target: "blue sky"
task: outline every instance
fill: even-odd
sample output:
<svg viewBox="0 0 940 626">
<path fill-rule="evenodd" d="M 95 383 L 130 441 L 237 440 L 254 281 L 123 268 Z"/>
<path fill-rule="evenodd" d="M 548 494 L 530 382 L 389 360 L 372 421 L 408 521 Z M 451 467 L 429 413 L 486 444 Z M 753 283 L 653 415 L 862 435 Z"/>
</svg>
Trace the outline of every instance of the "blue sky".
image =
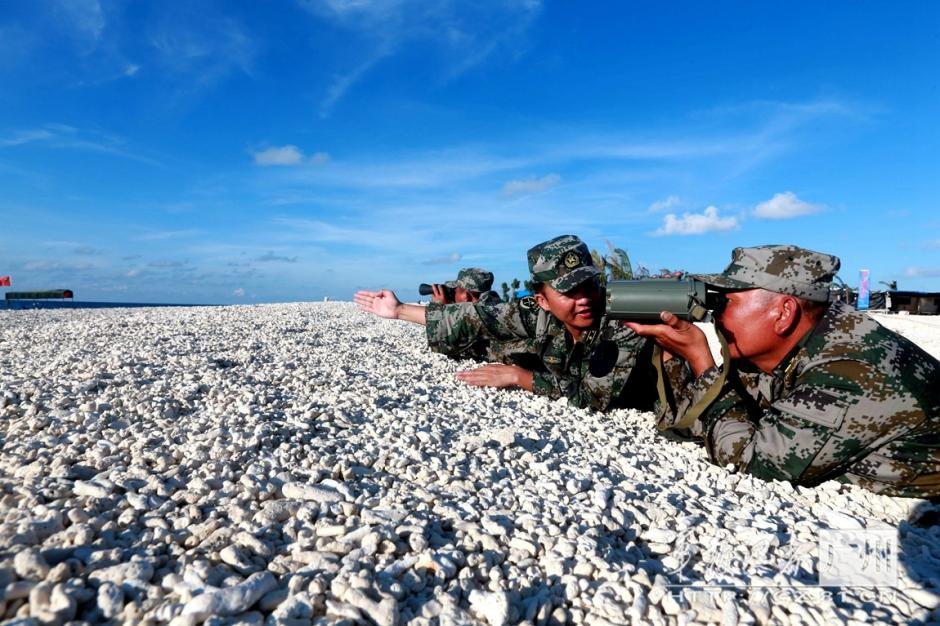
<svg viewBox="0 0 940 626">
<path fill-rule="evenodd" d="M 13 1 L 0 7 L 0 275 L 12 274 L 15 289 L 71 287 L 79 300 L 215 303 L 348 299 L 356 288 L 389 287 L 415 299 L 417 283 L 450 280 L 462 266 L 482 266 L 495 272 L 497 283 L 526 276 L 525 249 L 542 240 L 572 232 L 601 250 L 607 240 L 627 249 L 635 266 L 719 272 L 735 246 L 790 242 L 841 256 L 843 280 L 855 285 L 860 267 L 870 268 L 872 284 L 896 279 L 901 289 L 940 290 L 940 93 L 940 2 L 624 2 L 284 0 L 279 2 L 140 2 L 97 0 Z"/>
</svg>

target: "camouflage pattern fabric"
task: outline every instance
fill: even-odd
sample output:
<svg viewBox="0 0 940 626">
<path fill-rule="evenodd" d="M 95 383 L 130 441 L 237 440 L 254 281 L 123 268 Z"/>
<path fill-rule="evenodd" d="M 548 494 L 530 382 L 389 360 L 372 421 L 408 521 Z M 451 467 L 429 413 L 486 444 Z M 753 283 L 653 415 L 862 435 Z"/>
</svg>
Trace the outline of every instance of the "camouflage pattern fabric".
<svg viewBox="0 0 940 626">
<path fill-rule="evenodd" d="M 602 320 L 597 330 L 586 331 L 579 342 L 573 342 L 562 323 L 535 303 L 533 298 L 495 304 L 428 304 L 426 311 L 426 329 L 429 346 L 435 351 L 450 355 L 480 346 L 485 341 L 486 360 L 521 366 L 534 372 L 533 392 L 553 398 L 566 397 L 571 405 L 602 410 L 624 406 L 649 410 L 653 404 L 655 389 L 650 362 L 652 343 L 617 322 Z M 634 368 L 640 362 L 643 368 Z"/>
<path fill-rule="evenodd" d="M 833 478 L 888 495 L 929 498 L 940 496 L 940 363 L 910 341 L 842 303 L 835 302 L 815 327 L 771 375 L 735 362 L 721 396 L 704 413 L 689 435 L 703 437 L 711 460 L 720 466 L 730 463 L 760 478 L 785 480 L 809 487 Z M 679 360 L 668 361 L 668 381 L 673 387 L 675 405 L 665 409 L 664 426 L 676 421 L 717 378 L 717 367 L 692 380 L 687 366 L 680 373 Z"/>
<path fill-rule="evenodd" d="M 461 349 L 453 348 L 449 349 L 443 346 L 428 344 L 432 351 L 446 354 L 450 358 L 457 360 L 470 359 L 482 362 L 500 362 L 501 358 L 499 351 L 492 351 L 490 348 L 490 339 L 481 335 L 478 339 Z M 480 294 L 479 298 L 477 302 L 481 304 L 500 304 L 504 302 L 499 295 L 493 291 L 488 291 Z"/>
<path fill-rule="evenodd" d="M 487 304 L 495 304 L 502 303 L 503 301 L 500 295 L 494 291 L 486 291 L 481 294 L 477 302 Z"/>
<path fill-rule="evenodd" d="M 494 281 L 494 277 L 492 273 L 480 268 L 463 268 L 458 273 L 457 280 L 444 283 L 447 287 L 454 288 L 459 287 L 469 291 L 480 292 L 486 292 L 490 290 Z"/>
<path fill-rule="evenodd" d="M 527 251 L 528 264 L 533 280 L 547 284 L 560 292 L 566 292 L 601 273 L 594 265 L 593 260 L 587 247 L 576 235 L 563 235 L 537 245 Z"/>
<path fill-rule="evenodd" d="M 732 253 L 732 262 L 721 274 L 692 275 L 697 279 L 707 284 L 721 288 L 734 290 L 760 288 L 779 293 L 788 294 L 816 302 L 827 302 L 829 298 L 829 287 L 840 266 L 838 257 L 790 245 L 767 245 L 748 248 L 735 248 Z"/>
</svg>

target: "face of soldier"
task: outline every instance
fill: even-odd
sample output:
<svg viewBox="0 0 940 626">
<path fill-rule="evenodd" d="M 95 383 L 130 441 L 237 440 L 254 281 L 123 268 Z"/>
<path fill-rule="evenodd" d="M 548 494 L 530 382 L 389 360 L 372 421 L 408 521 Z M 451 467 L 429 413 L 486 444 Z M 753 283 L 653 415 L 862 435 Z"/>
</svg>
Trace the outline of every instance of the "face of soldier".
<svg viewBox="0 0 940 626">
<path fill-rule="evenodd" d="M 543 285 L 540 293 L 535 294 L 536 300 L 540 307 L 548 311 L 562 322 L 572 334 L 579 335 L 581 331 L 587 330 L 596 324 L 600 316 L 600 308 L 603 304 L 599 283 L 593 279 L 584 282 L 573 289 L 563 293 L 556 290 L 547 285 Z"/>
<path fill-rule="evenodd" d="M 476 303 L 479 299 L 479 293 L 477 292 L 471 291 L 461 287 L 455 287 L 455 303 Z"/>
<path fill-rule="evenodd" d="M 748 360 L 755 363 L 761 362 L 762 358 L 774 352 L 780 344 L 780 339 L 773 329 L 774 322 L 779 318 L 780 307 L 776 305 L 782 296 L 762 289 L 727 292 L 725 305 L 718 318 L 717 324 L 727 340 L 731 358 Z"/>
</svg>

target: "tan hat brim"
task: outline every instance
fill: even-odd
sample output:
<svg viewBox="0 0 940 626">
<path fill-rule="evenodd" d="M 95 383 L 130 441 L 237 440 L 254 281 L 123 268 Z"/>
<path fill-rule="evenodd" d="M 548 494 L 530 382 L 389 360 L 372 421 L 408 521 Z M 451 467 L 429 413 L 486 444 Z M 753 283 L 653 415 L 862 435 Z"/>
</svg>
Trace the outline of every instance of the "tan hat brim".
<svg viewBox="0 0 940 626">
<path fill-rule="evenodd" d="M 759 288 L 756 285 L 728 277 L 723 274 L 690 274 L 691 277 L 704 283 L 707 285 L 724 289 L 738 290 Z"/>
</svg>

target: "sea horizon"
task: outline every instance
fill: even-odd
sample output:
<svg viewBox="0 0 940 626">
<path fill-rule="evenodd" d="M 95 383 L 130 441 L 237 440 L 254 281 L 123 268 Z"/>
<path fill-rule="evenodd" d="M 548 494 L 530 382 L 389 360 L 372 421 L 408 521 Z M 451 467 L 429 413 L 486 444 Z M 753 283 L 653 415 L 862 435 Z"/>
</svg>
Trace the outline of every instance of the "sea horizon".
<svg viewBox="0 0 940 626">
<path fill-rule="evenodd" d="M 241 306 L 249 304 L 293 304 L 309 302 L 320 302 L 324 300 L 300 300 L 268 302 L 220 303 L 156 303 L 134 302 L 87 301 L 67 300 L 6 300 L 0 299 L 0 311 L 7 310 L 65 309 L 110 308 L 137 308 L 160 307 L 204 307 Z M 327 301 L 335 301 L 331 299 Z"/>
</svg>

